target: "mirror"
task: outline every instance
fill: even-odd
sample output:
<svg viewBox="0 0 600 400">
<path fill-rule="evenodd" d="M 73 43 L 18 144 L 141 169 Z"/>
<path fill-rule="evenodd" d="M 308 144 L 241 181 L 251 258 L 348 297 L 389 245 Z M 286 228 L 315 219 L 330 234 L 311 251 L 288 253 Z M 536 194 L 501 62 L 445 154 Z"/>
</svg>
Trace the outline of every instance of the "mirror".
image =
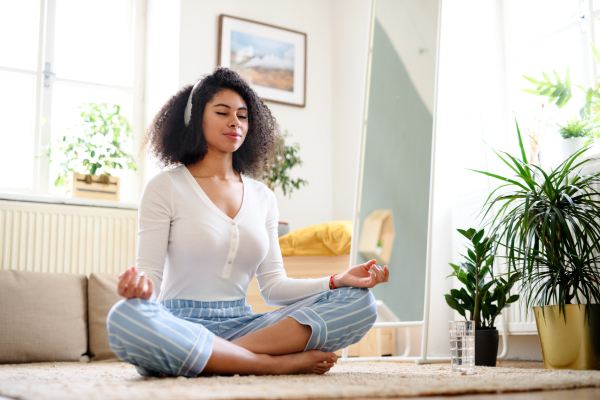
<svg viewBox="0 0 600 400">
<path fill-rule="evenodd" d="M 365 110 L 365 125 L 363 132 L 357 201 L 351 260 L 362 263 L 370 258 L 369 245 L 379 256 L 378 265 L 382 266 L 391 245 L 391 254 L 386 264 L 390 267 L 390 282 L 372 289 L 377 300 L 381 300 L 401 321 L 423 321 L 427 254 L 432 154 L 439 0 L 373 0 L 375 9 L 371 30 L 371 53 Z M 372 233 L 374 227 L 380 234 L 379 238 L 364 238 Z M 381 217 L 391 213 L 391 220 Z"/>
</svg>

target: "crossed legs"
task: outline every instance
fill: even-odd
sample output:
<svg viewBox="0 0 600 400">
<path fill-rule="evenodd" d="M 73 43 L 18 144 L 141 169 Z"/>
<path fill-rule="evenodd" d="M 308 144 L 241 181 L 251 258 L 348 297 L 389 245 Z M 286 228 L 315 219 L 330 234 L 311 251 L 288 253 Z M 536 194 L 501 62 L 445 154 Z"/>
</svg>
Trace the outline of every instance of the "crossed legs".
<svg viewBox="0 0 600 400">
<path fill-rule="evenodd" d="M 328 371 L 337 360 L 333 350 L 357 342 L 368 330 L 376 318 L 375 300 L 369 290 L 349 289 L 344 288 L 334 294 L 326 293 L 285 308 L 280 312 L 256 320 L 232 337 L 224 338 L 215 335 L 201 325 L 175 317 L 168 309 L 157 303 L 136 299 L 118 302 L 110 312 L 107 323 L 111 347 L 120 358 L 137 366 L 142 375 L 166 374 L 171 375 L 195 376 L 200 373 L 219 374 L 268 374 L 323 373 Z M 303 351 L 307 348 L 328 350 L 327 351 L 313 350 Z"/>
</svg>

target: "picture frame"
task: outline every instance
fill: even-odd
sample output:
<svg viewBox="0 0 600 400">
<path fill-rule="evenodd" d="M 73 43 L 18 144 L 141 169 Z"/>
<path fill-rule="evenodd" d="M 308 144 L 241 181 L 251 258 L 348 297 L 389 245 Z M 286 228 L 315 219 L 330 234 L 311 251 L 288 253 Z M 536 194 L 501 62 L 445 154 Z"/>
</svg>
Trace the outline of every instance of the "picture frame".
<svg viewBox="0 0 600 400">
<path fill-rule="evenodd" d="M 297 31 L 246 19 L 221 14 L 219 18 L 219 37 L 217 61 L 217 65 L 230 68 L 242 76 L 258 94 L 264 100 L 276 103 L 300 107 L 306 107 L 306 76 L 307 34 Z"/>
</svg>

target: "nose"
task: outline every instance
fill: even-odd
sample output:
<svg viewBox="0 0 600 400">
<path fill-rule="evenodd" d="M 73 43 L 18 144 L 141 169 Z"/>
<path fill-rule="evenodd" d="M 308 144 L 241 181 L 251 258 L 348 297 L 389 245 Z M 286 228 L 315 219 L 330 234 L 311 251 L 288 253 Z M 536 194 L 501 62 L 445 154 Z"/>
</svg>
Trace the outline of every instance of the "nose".
<svg viewBox="0 0 600 400">
<path fill-rule="evenodd" d="M 241 128 L 241 122 L 237 116 L 234 116 L 232 120 L 230 122 L 229 126 L 234 129 Z"/>
</svg>

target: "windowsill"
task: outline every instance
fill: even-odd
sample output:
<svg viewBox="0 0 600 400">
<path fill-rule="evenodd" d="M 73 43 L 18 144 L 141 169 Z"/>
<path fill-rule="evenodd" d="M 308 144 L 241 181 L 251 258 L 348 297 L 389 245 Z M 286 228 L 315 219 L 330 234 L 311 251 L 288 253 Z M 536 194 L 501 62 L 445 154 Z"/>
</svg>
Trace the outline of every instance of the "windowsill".
<svg viewBox="0 0 600 400">
<path fill-rule="evenodd" d="M 77 206 L 112 208 L 122 209 L 137 210 L 138 208 L 138 203 L 130 203 L 100 200 L 73 198 L 44 195 L 37 195 L 18 193 L 0 192 L 0 200 L 38 203 L 59 204 Z"/>
</svg>

